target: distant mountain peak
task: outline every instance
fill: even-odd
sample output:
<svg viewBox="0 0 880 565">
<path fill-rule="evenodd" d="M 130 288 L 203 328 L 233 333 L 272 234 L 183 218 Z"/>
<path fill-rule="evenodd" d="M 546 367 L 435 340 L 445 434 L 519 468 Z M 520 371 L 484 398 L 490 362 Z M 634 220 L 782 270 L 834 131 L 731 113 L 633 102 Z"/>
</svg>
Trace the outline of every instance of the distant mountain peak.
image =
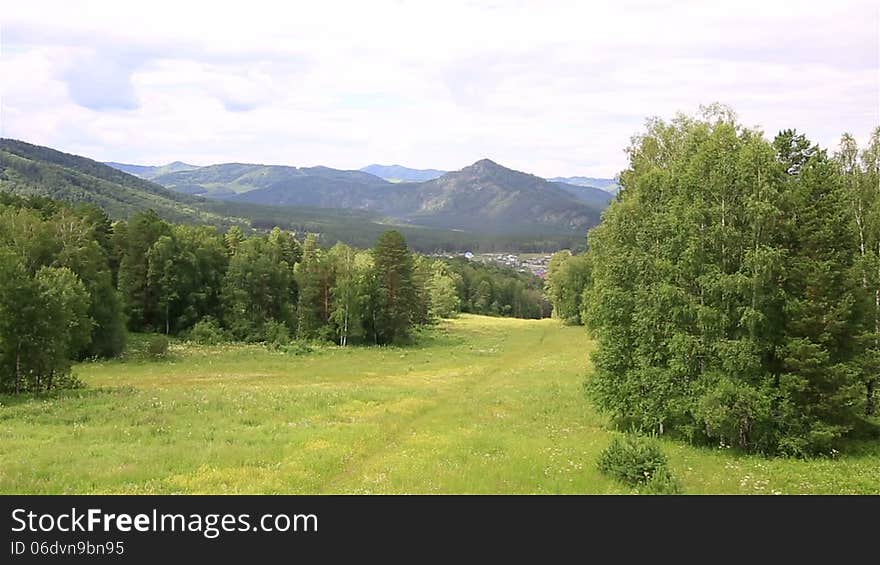
<svg viewBox="0 0 880 565">
<path fill-rule="evenodd" d="M 518 179 L 518 182 L 526 182 L 530 183 L 544 180 L 534 175 L 506 167 L 488 158 L 484 158 L 464 168 L 458 173 L 451 173 L 455 174 L 473 177 L 497 177 L 511 180 Z"/>
<path fill-rule="evenodd" d="M 474 164 L 470 167 L 484 168 L 493 169 L 504 169 L 508 168 L 500 165 L 491 159 L 481 159 Z"/>
</svg>

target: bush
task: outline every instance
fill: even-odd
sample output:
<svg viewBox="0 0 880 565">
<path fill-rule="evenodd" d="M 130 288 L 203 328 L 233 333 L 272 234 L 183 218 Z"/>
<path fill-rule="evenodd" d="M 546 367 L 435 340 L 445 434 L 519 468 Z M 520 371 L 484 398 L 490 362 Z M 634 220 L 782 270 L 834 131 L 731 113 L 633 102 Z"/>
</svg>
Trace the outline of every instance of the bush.
<svg viewBox="0 0 880 565">
<path fill-rule="evenodd" d="M 151 337 L 148 343 L 147 352 L 149 356 L 158 358 L 159 357 L 163 357 L 168 353 L 169 341 L 166 335 L 158 334 Z"/>
<path fill-rule="evenodd" d="M 212 317 L 207 316 L 194 325 L 189 334 L 189 340 L 201 345 L 217 345 L 225 342 L 229 339 L 225 332 L 220 326 L 217 320 Z"/>
<path fill-rule="evenodd" d="M 311 346 L 304 342 L 299 341 L 295 341 L 282 348 L 286 354 L 297 355 L 303 355 L 311 353 L 314 350 Z"/>
<path fill-rule="evenodd" d="M 645 487 L 645 492 L 664 493 L 680 492 L 678 484 L 667 468 L 667 459 L 656 442 L 634 435 L 629 435 L 623 439 L 615 438 L 612 442 L 600 455 L 598 463 L 599 470 L 605 474 L 632 486 Z"/>
<path fill-rule="evenodd" d="M 657 470 L 649 481 L 642 487 L 641 492 L 645 494 L 656 494 L 660 495 L 669 494 L 680 494 L 682 491 L 680 483 L 671 473 L 667 468 L 664 467 Z"/>
<path fill-rule="evenodd" d="M 266 346 L 273 350 L 280 350 L 289 345 L 291 340 L 288 328 L 284 323 L 273 320 L 268 320 L 264 326 L 264 332 L 266 339 Z"/>
</svg>

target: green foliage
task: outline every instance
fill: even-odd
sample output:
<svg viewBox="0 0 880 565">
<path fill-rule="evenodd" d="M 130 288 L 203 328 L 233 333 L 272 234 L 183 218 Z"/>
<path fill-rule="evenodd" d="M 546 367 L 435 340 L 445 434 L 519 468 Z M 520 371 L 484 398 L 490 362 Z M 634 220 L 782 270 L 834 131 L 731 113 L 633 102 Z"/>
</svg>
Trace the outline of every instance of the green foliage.
<svg viewBox="0 0 880 565">
<path fill-rule="evenodd" d="M 826 452 L 856 423 L 858 402 L 855 393 L 859 378 L 860 291 L 852 275 L 856 260 L 856 235 L 837 168 L 827 155 L 794 131 L 785 131 L 771 145 L 757 132 L 740 126 L 727 110 L 713 106 L 700 118 L 678 116 L 671 124 L 655 119 L 629 149 L 630 167 L 621 174 L 622 193 L 606 212 L 603 224 L 590 233 L 591 284 L 586 294 L 586 318 L 600 345 L 592 358 L 597 371 L 588 385 L 598 405 L 620 423 L 662 433 L 671 432 L 700 442 L 733 445 L 750 451 L 799 455 Z"/>
<path fill-rule="evenodd" d="M 636 435 L 631 434 L 622 438 L 616 437 L 608 447 L 600 453 L 598 467 L 601 472 L 631 486 L 645 487 L 648 492 L 659 494 L 670 494 L 677 493 L 679 489 L 676 481 L 667 468 L 667 459 L 656 442 Z"/>
<path fill-rule="evenodd" d="M 26 198 L 0 193 L 0 251 L 2 255 L 2 312 L 6 312 L 0 331 L 0 389 L 18 392 L 43 390 L 73 384 L 68 378 L 71 361 L 88 357 L 120 355 L 126 346 L 126 327 L 185 336 L 198 343 L 215 344 L 231 339 L 269 343 L 272 348 L 286 349 L 298 320 L 301 338 L 336 341 L 344 346 L 352 340 L 379 343 L 405 342 L 414 326 L 430 323 L 433 317 L 455 313 L 461 276 L 439 262 L 413 257 L 401 235 L 389 233 L 372 252 L 358 251 L 344 244 L 321 250 L 314 235 L 301 244 L 292 233 L 276 228 L 264 235 L 247 236 L 235 227 L 222 236 L 212 227 L 169 224 L 152 210 L 136 214 L 130 220 L 112 223 L 107 215 L 93 206 L 72 207 L 43 198 Z M 494 293 L 492 307 L 498 309 L 499 293 Z"/>
<path fill-rule="evenodd" d="M 42 196 L 73 204 L 90 203 L 99 206 L 114 218 L 126 218 L 148 209 L 153 209 L 169 220 L 181 222 L 207 221 L 228 222 L 229 218 L 221 218 L 215 214 L 200 210 L 200 199 L 178 193 L 148 181 L 124 173 L 111 167 L 88 159 L 11 139 L 0 139 L 0 192 L 10 192 L 24 196 Z"/>
<path fill-rule="evenodd" d="M 548 268 L 545 289 L 548 297 L 553 307 L 553 316 L 570 325 L 582 325 L 582 314 L 585 292 L 588 288 L 590 283 L 590 260 L 588 255 L 573 255 L 568 251 L 559 251 L 552 256 Z"/>
<path fill-rule="evenodd" d="M 148 342 L 146 352 L 150 357 L 157 358 L 161 358 L 167 355 L 170 343 L 169 338 L 163 334 L 156 334 L 151 336 Z"/>
<path fill-rule="evenodd" d="M 268 348 L 274 350 L 281 350 L 290 344 L 291 338 L 289 330 L 286 324 L 273 320 L 268 320 L 264 326 L 265 340 Z"/>
<path fill-rule="evenodd" d="M 360 252 L 342 243 L 338 243 L 330 250 L 328 258 L 332 266 L 334 285 L 330 290 L 331 300 L 330 320 L 334 328 L 334 335 L 340 345 L 345 346 L 351 339 L 363 336 L 365 332 L 364 323 L 372 289 L 373 276 L 372 278 L 373 261 L 370 252 Z"/>
<path fill-rule="evenodd" d="M 409 337 L 409 332 L 418 315 L 417 290 L 413 279 L 414 261 L 403 237 L 399 232 L 392 230 L 381 235 L 373 250 L 373 257 L 376 286 L 376 296 L 373 303 L 372 328 L 377 343 L 386 344 L 404 341 Z"/>
<path fill-rule="evenodd" d="M 330 318 L 332 301 L 331 290 L 334 285 L 334 272 L 330 261 L 326 256 L 325 252 L 318 247 L 317 240 L 315 234 L 308 234 L 305 239 L 302 254 L 302 260 L 296 270 L 296 280 L 299 290 L 297 310 L 297 336 L 302 339 L 311 339 L 319 337 Z"/>
<path fill-rule="evenodd" d="M 236 339 L 248 341 L 262 341 L 266 338 L 264 326 L 269 320 L 293 326 L 295 319 L 297 288 L 293 278 L 293 267 L 285 261 L 278 261 L 273 252 L 272 245 L 265 236 L 256 236 L 243 241 L 238 250 L 229 260 L 229 265 L 222 284 L 222 304 L 224 324 Z"/>
<path fill-rule="evenodd" d="M 162 236 L 170 237 L 172 227 L 162 220 L 155 211 L 151 210 L 136 214 L 124 227 L 124 237 L 117 240 L 121 257 L 118 275 L 118 287 L 125 301 L 125 311 L 131 330 L 152 330 L 161 326 L 157 296 L 151 283 L 157 278 L 154 266 L 154 277 L 150 276 L 149 252 Z"/>
<path fill-rule="evenodd" d="M 842 138 L 835 159 L 842 181 L 848 219 L 854 224 L 857 240 L 857 253 L 853 274 L 860 289 L 856 310 L 862 314 L 857 340 L 859 348 L 855 361 L 863 385 L 864 413 L 870 417 L 877 413 L 878 374 L 880 374 L 880 126 L 873 131 L 867 147 L 860 152 L 855 139 L 847 133 Z"/>
<path fill-rule="evenodd" d="M 117 294 L 114 288 L 106 250 L 109 246 L 106 217 L 88 206 L 74 209 L 43 199 L 25 199 L 5 196 L 0 202 L 0 319 L 0 389 L 18 392 L 29 391 L 37 392 L 77 384 L 68 376 L 72 360 L 89 356 L 118 354 L 124 346 L 125 336 Z"/>
<path fill-rule="evenodd" d="M 469 261 L 463 258 L 443 260 L 456 285 L 459 299 L 461 312 L 499 316 L 535 319 L 550 316 L 551 306 L 544 296 L 542 279 L 529 273 L 519 272 L 503 266 L 475 261 Z"/>
<path fill-rule="evenodd" d="M 457 290 L 461 283 L 461 277 L 456 273 L 451 272 L 446 264 L 440 261 L 435 261 L 432 267 L 433 272 L 428 282 L 429 300 L 429 313 L 431 318 L 453 318 L 461 311 L 461 303 Z"/>
<path fill-rule="evenodd" d="M 201 345 L 217 345 L 228 341 L 229 337 L 223 329 L 217 319 L 210 316 L 206 316 L 195 324 L 189 332 L 188 336 L 190 341 L 194 342 Z"/>
</svg>

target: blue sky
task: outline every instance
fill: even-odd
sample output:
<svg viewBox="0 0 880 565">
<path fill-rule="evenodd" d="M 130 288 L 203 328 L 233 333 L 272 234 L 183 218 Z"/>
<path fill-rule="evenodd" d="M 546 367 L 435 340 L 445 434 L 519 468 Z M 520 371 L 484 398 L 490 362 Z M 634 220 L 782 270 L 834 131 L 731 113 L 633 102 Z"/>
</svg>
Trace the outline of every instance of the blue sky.
<svg viewBox="0 0 880 565">
<path fill-rule="evenodd" d="M 880 14 L 876 1 L 653 2 L 649 1 L 582 2 L 261 2 L 51 2 L 5 2 L 0 21 L 0 134 L 103 160 L 155 164 L 178 160 L 199 164 L 235 161 L 358 169 L 373 162 L 455 170 L 484 157 L 543 176 L 613 176 L 627 164 L 624 149 L 649 116 L 670 117 L 716 101 L 731 105 L 746 125 L 761 127 L 770 137 L 781 128 L 795 127 L 823 146 L 833 147 L 844 130 L 864 141 L 880 120 L 878 65 Z"/>
</svg>

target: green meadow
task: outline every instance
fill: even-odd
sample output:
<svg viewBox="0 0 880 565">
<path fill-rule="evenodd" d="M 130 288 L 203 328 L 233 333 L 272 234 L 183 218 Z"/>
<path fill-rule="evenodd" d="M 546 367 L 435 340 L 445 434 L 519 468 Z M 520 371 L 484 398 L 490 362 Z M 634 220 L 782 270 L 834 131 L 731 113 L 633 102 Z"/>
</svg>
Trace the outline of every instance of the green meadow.
<svg viewBox="0 0 880 565">
<path fill-rule="evenodd" d="M 409 347 L 319 347 L 303 355 L 271 351 L 259 345 L 198 346 L 174 341 L 167 357 L 155 361 L 134 353 L 119 360 L 81 363 L 74 368 L 85 387 L 40 397 L 0 397 L 0 493 L 626 493 L 635 491 L 598 473 L 596 458 L 616 434 L 583 393 L 592 343 L 582 327 L 562 327 L 556 320 L 525 320 L 465 315 L 420 333 L 417 344 Z M 880 493 L 880 445 L 854 442 L 834 457 L 805 460 L 749 457 L 726 448 L 696 448 L 676 441 L 662 440 L 671 468 L 686 494 L 715 493 Z"/>
</svg>

